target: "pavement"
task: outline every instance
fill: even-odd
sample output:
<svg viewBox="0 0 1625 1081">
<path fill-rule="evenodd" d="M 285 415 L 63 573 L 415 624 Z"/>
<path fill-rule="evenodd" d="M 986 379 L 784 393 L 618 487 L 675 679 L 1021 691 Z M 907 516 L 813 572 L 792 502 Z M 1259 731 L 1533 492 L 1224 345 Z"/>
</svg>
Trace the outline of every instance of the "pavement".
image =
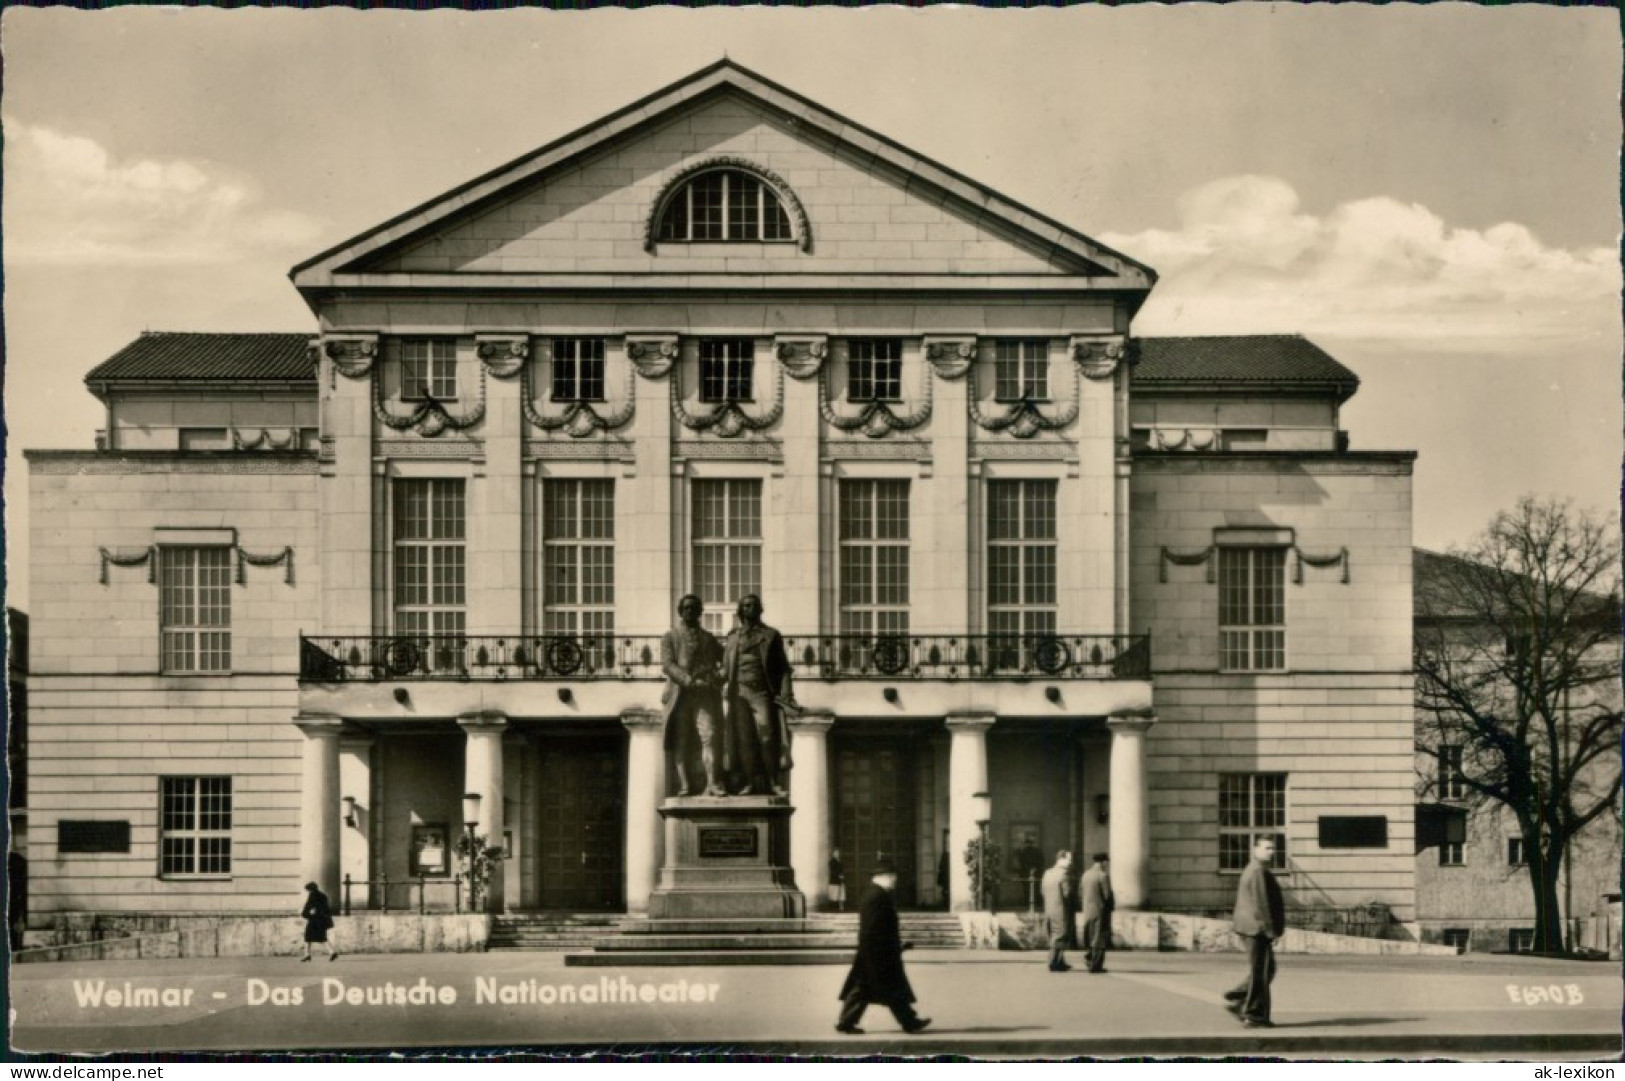
<svg viewBox="0 0 1625 1081">
<path fill-rule="evenodd" d="M 1411 957 L 1283 956 L 1273 988 L 1275 1028 L 1245 1030 L 1224 1008 L 1223 992 L 1245 975 L 1245 957 L 1237 954 L 1113 952 L 1105 974 L 1047 973 L 1044 953 L 916 949 L 906 958 L 920 1013 L 934 1020 L 926 1033 L 905 1036 L 884 1007 L 870 1007 L 861 1037 L 833 1032 L 844 965 L 567 968 L 559 953 L 351 955 L 305 963 L 291 957 L 25 964 L 11 968 L 12 1048 L 30 1053 L 308 1051 L 460 1053 L 483 1047 L 574 1054 L 589 1049 L 621 1055 L 728 1049 L 744 1054 L 791 1056 L 941 1056 L 985 1058 L 1237 1058 L 1603 1061 L 1621 1057 L 1622 984 L 1619 965 L 1513 956 Z"/>
</svg>

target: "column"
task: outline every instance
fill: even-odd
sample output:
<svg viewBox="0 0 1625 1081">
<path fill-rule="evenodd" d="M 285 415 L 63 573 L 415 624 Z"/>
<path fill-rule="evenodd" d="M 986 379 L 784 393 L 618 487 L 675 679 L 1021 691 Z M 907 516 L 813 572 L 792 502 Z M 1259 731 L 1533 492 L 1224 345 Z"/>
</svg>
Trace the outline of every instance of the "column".
<svg viewBox="0 0 1625 1081">
<path fill-rule="evenodd" d="M 827 902 L 831 832 L 827 735 L 835 719 L 833 713 L 809 711 L 790 721 L 794 767 L 790 776 L 790 798 L 795 811 L 790 824 L 791 863 L 796 882 L 806 899 L 809 912 L 816 911 L 818 905 Z"/>
<path fill-rule="evenodd" d="M 995 720 L 994 714 L 985 712 L 949 713 L 945 723 L 951 735 L 949 773 L 949 850 L 950 908 L 956 911 L 974 908 L 974 887 L 964 862 L 964 853 L 971 840 L 978 835 L 973 795 L 988 791 L 986 735 Z"/>
<path fill-rule="evenodd" d="M 1147 714 L 1113 714 L 1106 722 L 1111 733 L 1109 841 L 1113 887 L 1118 907 L 1128 909 L 1143 908 L 1148 896 L 1150 834 L 1145 756 L 1145 733 L 1156 721 L 1155 715 Z"/>
<path fill-rule="evenodd" d="M 488 848 L 502 844 L 504 802 L 503 737 L 507 727 L 507 716 L 500 711 L 482 710 L 459 715 L 458 723 L 465 733 L 465 792 L 481 796 L 480 817 L 475 833 L 485 836 Z M 501 912 L 505 878 L 501 861 L 494 864 L 483 898 L 486 911 Z"/>
<path fill-rule="evenodd" d="M 349 876 L 353 883 L 350 900 L 353 909 L 370 908 L 371 832 L 374 820 L 371 792 L 371 764 L 374 741 L 369 737 L 344 735 L 339 740 L 339 783 L 341 806 L 341 829 L 339 879 Z M 349 806 L 348 799 L 354 799 L 354 822 L 342 821 L 342 810 Z M 331 899 L 336 907 L 342 904 L 343 897 L 334 894 Z"/>
<path fill-rule="evenodd" d="M 332 714 L 300 712 L 293 721 L 305 735 L 301 762 L 300 875 L 304 882 L 314 881 L 336 903 L 340 897 L 339 859 L 340 855 L 341 793 L 339 789 L 339 739 L 343 724 L 342 719 Z"/>
<path fill-rule="evenodd" d="M 657 710 L 629 709 L 621 712 L 621 721 L 630 733 L 627 779 L 625 860 L 624 871 L 625 902 L 629 914 L 647 914 L 650 897 L 660 874 L 664 833 L 658 809 L 665 795 L 666 765 L 663 735 L 664 715 Z"/>
</svg>

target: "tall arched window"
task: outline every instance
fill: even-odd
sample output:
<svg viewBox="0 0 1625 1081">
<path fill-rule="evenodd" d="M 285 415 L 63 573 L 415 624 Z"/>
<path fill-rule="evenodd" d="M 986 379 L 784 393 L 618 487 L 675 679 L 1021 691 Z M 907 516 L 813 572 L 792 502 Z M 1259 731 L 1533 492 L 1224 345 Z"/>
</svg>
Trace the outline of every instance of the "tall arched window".
<svg viewBox="0 0 1625 1081">
<path fill-rule="evenodd" d="M 793 235 L 790 220 L 778 196 L 771 187 L 749 173 L 734 169 L 718 169 L 698 174 L 671 193 L 662 212 L 658 236 L 661 241 L 792 241 Z"/>
</svg>

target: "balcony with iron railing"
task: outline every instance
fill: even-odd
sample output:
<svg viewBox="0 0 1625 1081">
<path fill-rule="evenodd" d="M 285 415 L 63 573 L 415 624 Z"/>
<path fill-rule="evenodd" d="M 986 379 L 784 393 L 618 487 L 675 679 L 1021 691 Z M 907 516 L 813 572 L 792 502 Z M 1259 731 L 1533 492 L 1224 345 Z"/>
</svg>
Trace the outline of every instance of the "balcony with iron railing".
<svg viewBox="0 0 1625 1081">
<path fill-rule="evenodd" d="M 397 681 L 653 681 L 662 679 L 659 636 L 598 637 L 457 635 L 453 636 L 377 635 L 373 636 L 301 636 L 300 682 L 308 684 Z M 1020 681 L 1026 679 L 1065 680 L 1149 680 L 1151 671 L 1150 635 L 1077 635 L 1006 636 L 1002 635 L 786 636 L 785 643 L 795 678 L 818 680 Z"/>
</svg>

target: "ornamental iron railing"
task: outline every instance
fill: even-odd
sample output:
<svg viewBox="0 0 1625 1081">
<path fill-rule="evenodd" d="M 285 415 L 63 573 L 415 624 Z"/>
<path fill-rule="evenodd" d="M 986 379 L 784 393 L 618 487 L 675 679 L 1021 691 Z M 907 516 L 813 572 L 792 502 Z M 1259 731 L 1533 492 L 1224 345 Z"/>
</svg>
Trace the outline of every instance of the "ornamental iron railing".
<svg viewBox="0 0 1625 1081">
<path fill-rule="evenodd" d="M 559 636 L 381 636 L 301 637 L 300 682 L 319 683 L 436 680 L 661 680 L 660 636 L 615 637 Z M 796 678 L 836 680 L 1017 680 L 1025 678 L 1081 680 L 1149 679 L 1151 668 L 1149 635 L 960 636 L 944 635 L 849 636 L 785 637 L 785 645 Z"/>
</svg>

